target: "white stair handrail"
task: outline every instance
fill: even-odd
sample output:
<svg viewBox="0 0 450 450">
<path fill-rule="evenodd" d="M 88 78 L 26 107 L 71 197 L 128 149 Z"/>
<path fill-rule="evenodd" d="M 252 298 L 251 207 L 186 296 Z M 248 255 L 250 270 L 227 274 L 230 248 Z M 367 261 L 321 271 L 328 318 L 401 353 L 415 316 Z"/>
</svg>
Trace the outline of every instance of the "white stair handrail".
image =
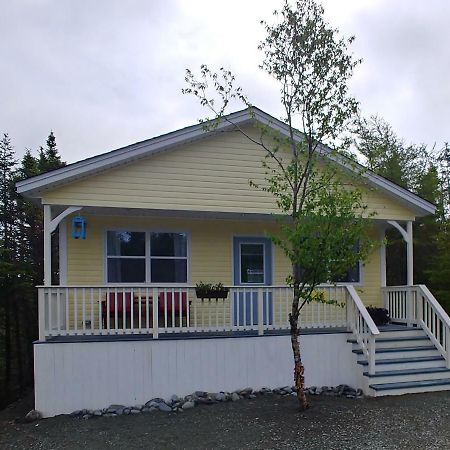
<svg viewBox="0 0 450 450">
<path fill-rule="evenodd" d="M 380 332 L 359 296 L 355 289 L 352 285 L 347 285 L 347 289 L 353 301 L 359 312 L 362 316 L 368 327 L 370 331 L 373 335 L 377 335 L 381 333 Z"/>
<path fill-rule="evenodd" d="M 450 318 L 446 312 L 430 291 L 425 285 L 414 285 L 417 287 L 421 290 L 423 294 L 431 305 L 434 307 L 436 313 L 441 319 L 445 324 L 446 326 L 450 328 Z"/>
<path fill-rule="evenodd" d="M 351 303 L 346 306 L 350 317 L 348 317 L 348 323 L 350 328 L 355 335 L 356 339 L 368 361 L 368 368 L 369 374 L 375 374 L 375 342 L 376 336 L 380 334 L 378 328 L 374 322 L 353 286 L 349 285 L 346 286 Z"/>
<path fill-rule="evenodd" d="M 417 318 L 419 323 L 445 359 L 447 368 L 450 368 L 450 318 L 446 312 L 433 295 L 425 285 L 415 285 L 414 288 L 418 289 L 420 295 L 418 299 Z M 427 302 L 431 309 L 427 309 L 420 303 L 421 301 L 420 297 Z M 439 320 L 442 325 L 442 331 L 438 325 Z M 435 313 L 435 318 L 431 315 Z"/>
</svg>

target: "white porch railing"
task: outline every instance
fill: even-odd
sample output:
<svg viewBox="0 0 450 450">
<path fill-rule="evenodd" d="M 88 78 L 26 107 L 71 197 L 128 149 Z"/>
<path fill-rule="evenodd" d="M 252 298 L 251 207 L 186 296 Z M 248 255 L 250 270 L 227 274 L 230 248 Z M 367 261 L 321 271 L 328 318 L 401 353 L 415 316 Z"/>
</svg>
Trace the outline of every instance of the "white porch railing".
<svg viewBox="0 0 450 450">
<path fill-rule="evenodd" d="M 368 368 L 369 374 L 375 374 L 375 345 L 376 337 L 379 333 L 379 331 L 373 320 L 370 316 L 366 308 L 362 302 L 353 286 L 347 286 L 348 293 L 351 300 L 347 302 L 347 316 L 348 326 L 355 335 L 356 339 L 368 361 Z"/>
<path fill-rule="evenodd" d="M 442 355 L 446 360 L 447 367 L 450 368 L 450 318 L 429 290 L 425 285 L 416 285 L 412 286 L 393 286 L 382 288 L 384 306 L 390 313 L 391 320 L 402 323 L 415 324 L 423 328 Z"/>
<path fill-rule="evenodd" d="M 106 285 L 102 286 L 61 286 L 39 287 L 39 327 L 40 339 L 55 336 L 141 334 L 152 334 L 154 338 L 163 333 L 202 333 L 253 330 L 262 335 L 265 331 L 289 329 L 288 316 L 291 309 L 292 295 L 292 288 L 284 286 L 270 286 L 254 287 L 230 286 L 227 298 L 199 299 L 196 295 L 195 287 L 191 286 L 180 287 Z M 354 301 L 355 292 L 350 297 L 347 286 L 324 285 L 316 290 L 323 291 L 325 300 L 335 300 L 344 306 L 312 302 L 304 307 L 301 314 L 300 323 L 301 328 L 347 327 L 347 300 Z"/>
</svg>

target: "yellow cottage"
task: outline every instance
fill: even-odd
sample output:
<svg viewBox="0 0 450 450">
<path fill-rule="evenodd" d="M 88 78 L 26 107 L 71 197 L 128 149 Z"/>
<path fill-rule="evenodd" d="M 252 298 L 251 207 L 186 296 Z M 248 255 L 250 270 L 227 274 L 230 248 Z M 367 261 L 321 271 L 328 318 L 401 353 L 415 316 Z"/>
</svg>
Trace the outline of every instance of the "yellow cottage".
<svg viewBox="0 0 450 450">
<path fill-rule="evenodd" d="M 268 237 L 278 226 L 272 215 L 279 212 L 271 196 L 250 186 L 249 181 L 264 182 L 264 173 L 261 164 L 265 152 L 236 129 L 236 125 L 258 139 L 255 120 L 287 134 L 286 124 L 255 108 L 252 118 L 246 110 L 230 114 L 214 132 L 206 132 L 199 124 L 93 157 L 18 183 L 18 192 L 41 202 L 44 209 L 44 285 L 39 288 L 39 340 L 35 344 L 36 407 L 48 416 L 85 408 L 102 408 L 111 403 L 140 404 L 155 396 L 185 395 L 195 390 L 215 391 L 291 384 L 292 365 L 287 332 L 291 291 L 285 281 L 290 271 L 289 262 Z M 364 172 L 364 199 L 374 216 L 371 220 L 372 234 L 380 243 L 366 263 L 351 268 L 341 282 L 321 287 L 327 298 L 340 300 L 344 307 L 312 303 L 301 316 L 302 342 L 308 384 L 323 385 L 352 384 L 371 396 L 446 389 L 450 384 L 450 320 L 426 287 L 413 284 L 412 221 L 435 211 L 434 205 L 374 173 Z M 407 245 L 407 286 L 387 287 L 384 239 L 385 229 L 393 226 L 399 230 Z M 366 309 L 367 305 L 387 307 L 393 324 L 377 328 Z M 56 229 L 59 242 L 59 281 L 52 285 L 51 238 Z M 220 284 L 214 289 L 195 290 L 198 282 Z M 334 160 L 351 179 L 352 168 L 343 161 Z"/>
</svg>

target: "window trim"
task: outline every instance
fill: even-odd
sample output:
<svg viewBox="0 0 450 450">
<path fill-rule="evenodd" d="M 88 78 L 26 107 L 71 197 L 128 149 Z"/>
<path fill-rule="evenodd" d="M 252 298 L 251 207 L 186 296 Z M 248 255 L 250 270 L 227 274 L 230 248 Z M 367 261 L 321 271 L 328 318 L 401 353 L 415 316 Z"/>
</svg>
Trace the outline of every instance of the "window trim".
<svg viewBox="0 0 450 450">
<path fill-rule="evenodd" d="M 139 228 L 131 226 L 129 227 L 105 227 L 103 231 L 104 240 L 103 275 L 105 285 L 131 286 L 137 286 L 141 285 L 152 286 L 186 286 L 191 284 L 191 236 L 189 230 L 150 228 Z M 109 256 L 107 246 L 107 235 L 108 231 L 119 232 L 141 232 L 145 234 L 145 282 L 134 282 L 130 283 L 116 282 L 108 282 L 108 257 L 127 258 L 133 258 L 140 259 L 144 258 L 143 256 Z M 169 233 L 167 234 L 177 233 L 186 235 L 186 256 L 180 257 L 152 257 L 159 259 L 186 259 L 186 282 L 179 282 L 157 283 L 151 282 L 151 243 L 150 239 L 152 233 Z"/>
<path fill-rule="evenodd" d="M 273 285 L 275 277 L 275 255 L 273 243 L 266 235 L 244 234 L 232 234 L 230 244 L 231 254 L 232 256 L 230 261 L 231 277 L 233 285 L 255 287 L 260 286 L 260 287 Z M 264 258 L 265 270 L 265 284 L 258 284 L 254 283 L 246 284 L 239 284 L 240 278 L 240 268 L 236 266 L 236 261 L 240 266 L 240 249 L 239 245 L 236 245 L 236 241 L 244 243 L 264 243 L 265 259 Z"/>
</svg>

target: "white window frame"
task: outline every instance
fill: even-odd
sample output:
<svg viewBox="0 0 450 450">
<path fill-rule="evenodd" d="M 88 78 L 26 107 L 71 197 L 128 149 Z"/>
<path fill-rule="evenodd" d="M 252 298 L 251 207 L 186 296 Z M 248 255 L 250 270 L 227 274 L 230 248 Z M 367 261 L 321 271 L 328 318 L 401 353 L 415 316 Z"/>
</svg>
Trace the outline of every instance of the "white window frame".
<svg viewBox="0 0 450 450">
<path fill-rule="evenodd" d="M 250 242 L 252 241 L 247 242 L 243 241 L 244 242 L 239 242 L 239 257 L 238 261 L 239 265 L 239 279 L 240 285 L 252 285 L 250 286 L 259 285 L 265 285 L 266 281 L 266 252 L 265 243 L 263 242 Z M 242 279 L 242 245 L 258 245 L 262 246 L 263 250 L 263 281 L 261 282 L 243 282 Z"/>
<path fill-rule="evenodd" d="M 103 276 L 105 284 L 125 286 L 137 285 L 166 286 L 185 286 L 190 284 L 191 276 L 191 237 L 189 232 L 185 230 L 171 229 L 146 229 L 130 227 L 121 228 L 108 227 L 104 229 L 104 276 Z M 107 240 L 107 232 L 136 232 L 145 233 L 145 277 L 145 281 L 141 282 L 132 282 L 128 283 L 118 282 L 108 282 L 108 258 L 133 258 L 140 259 L 144 258 L 143 256 L 118 256 L 108 255 Z M 158 259 L 186 259 L 186 282 L 181 282 L 157 283 L 151 282 L 151 258 Z M 186 256 L 180 257 L 167 257 L 151 256 L 151 233 L 184 234 L 186 237 Z"/>
</svg>

